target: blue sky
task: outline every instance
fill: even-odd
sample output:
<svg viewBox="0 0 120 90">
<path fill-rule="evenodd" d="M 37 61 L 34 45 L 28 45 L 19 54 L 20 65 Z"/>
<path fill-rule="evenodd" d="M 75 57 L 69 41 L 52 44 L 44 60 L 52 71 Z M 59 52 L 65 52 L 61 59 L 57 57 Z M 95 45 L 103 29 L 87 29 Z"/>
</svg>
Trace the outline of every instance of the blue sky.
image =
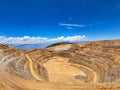
<svg viewBox="0 0 120 90">
<path fill-rule="evenodd" d="M 35 41 L 37 37 L 42 38 L 53 39 L 60 38 L 62 35 L 66 41 L 67 40 L 66 38 L 74 37 L 79 39 L 85 37 L 85 39 L 89 40 L 93 40 L 114 39 L 120 39 L 120 0 L 0 0 L 0 40 L 5 40 L 7 39 L 10 43 L 11 38 L 12 38 L 13 42 L 19 38 L 20 39 L 27 39 L 35 37 Z M 75 37 L 78 36 L 80 37 Z M 5 41 L 0 41 L 3 42 Z"/>
</svg>

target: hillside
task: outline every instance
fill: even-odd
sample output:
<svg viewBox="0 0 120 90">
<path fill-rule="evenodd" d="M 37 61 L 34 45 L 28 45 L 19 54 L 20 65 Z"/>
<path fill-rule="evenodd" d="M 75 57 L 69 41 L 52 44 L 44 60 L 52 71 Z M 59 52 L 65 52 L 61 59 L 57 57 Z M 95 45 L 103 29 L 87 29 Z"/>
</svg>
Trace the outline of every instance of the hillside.
<svg viewBox="0 0 120 90">
<path fill-rule="evenodd" d="M 100 41 L 83 43 L 79 44 L 64 43 L 52 45 L 46 48 L 42 49 L 27 50 L 25 51 L 4 45 L 0 44 L 0 90 L 98 90 L 105 89 L 110 90 L 114 89 L 116 90 L 120 90 L 120 40 L 107 40 L 103 41 Z"/>
</svg>

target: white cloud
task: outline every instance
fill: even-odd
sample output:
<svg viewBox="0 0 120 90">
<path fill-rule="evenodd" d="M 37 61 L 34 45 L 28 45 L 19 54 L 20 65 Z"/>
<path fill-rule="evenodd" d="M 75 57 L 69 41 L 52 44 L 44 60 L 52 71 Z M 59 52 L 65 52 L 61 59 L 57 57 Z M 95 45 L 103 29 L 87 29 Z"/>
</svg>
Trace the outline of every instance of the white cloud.
<svg viewBox="0 0 120 90">
<path fill-rule="evenodd" d="M 72 27 L 66 27 L 66 29 L 75 29 Z"/>
<path fill-rule="evenodd" d="M 82 28 L 86 26 L 82 24 L 71 24 L 63 23 L 59 23 L 60 26 L 71 27 L 75 27 Z"/>
<path fill-rule="evenodd" d="M 0 36 L 0 43 L 5 44 L 30 44 L 45 43 L 49 43 L 64 42 L 79 42 L 85 40 L 86 40 L 86 36 L 84 34 L 83 36 L 79 35 L 74 35 L 76 36 L 70 36 L 66 37 L 62 36 L 61 37 L 53 38 L 39 37 L 32 37 L 28 36 L 18 37 L 12 37 Z"/>
</svg>

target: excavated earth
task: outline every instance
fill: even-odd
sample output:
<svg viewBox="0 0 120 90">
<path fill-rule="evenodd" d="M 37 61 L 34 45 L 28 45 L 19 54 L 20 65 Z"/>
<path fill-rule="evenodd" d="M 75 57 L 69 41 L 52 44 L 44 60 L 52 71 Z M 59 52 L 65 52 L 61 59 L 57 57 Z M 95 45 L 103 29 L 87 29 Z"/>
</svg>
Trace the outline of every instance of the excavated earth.
<svg viewBox="0 0 120 90">
<path fill-rule="evenodd" d="M 20 50 L 15 48 L 0 44 L 0 90 L 103 90 L 120 90 L 120 40 L 104 40 L 106 41 L 86 42 L 88 43 L 76 44 L 72 44 L 62 43 L 57 45 L 53 45 L 43 49 L 25 50 Z"/>
</svg>

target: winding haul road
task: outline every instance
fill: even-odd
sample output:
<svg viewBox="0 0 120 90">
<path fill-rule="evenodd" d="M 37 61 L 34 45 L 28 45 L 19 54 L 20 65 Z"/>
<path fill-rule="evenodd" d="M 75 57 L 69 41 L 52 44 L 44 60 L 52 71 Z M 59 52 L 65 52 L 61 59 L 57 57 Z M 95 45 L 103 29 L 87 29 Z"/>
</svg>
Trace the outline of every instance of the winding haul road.
<svg viewBox="0 0 120 90">
<path fill-rule="evenodd" d="M 83 65 L 73 64 L 71 65 L 73 65 L 84 68 L 85 69 L 88 71 L 91 71 L 92 72 L 94 76 L 93 79 L 93 83 L 99 83 L 99 77 L 97 73 L 98 72 L 96 72 L 90 68 Z"/>
<path fill-rule="evenodd" d="M 34 51 L 30 51 L 30 52 L 25 53 L 25 56 L 28 61 L 29 67 L 31 74 L 35 79 L 39 81 L 43 81 L 43 79 L 41 79 L 41 77 L 37 75 L 34 69 L 33 70 L 34 66 L 32 59 L 29 57 L 28 53 L 32 52 Z"/>
</svg>

